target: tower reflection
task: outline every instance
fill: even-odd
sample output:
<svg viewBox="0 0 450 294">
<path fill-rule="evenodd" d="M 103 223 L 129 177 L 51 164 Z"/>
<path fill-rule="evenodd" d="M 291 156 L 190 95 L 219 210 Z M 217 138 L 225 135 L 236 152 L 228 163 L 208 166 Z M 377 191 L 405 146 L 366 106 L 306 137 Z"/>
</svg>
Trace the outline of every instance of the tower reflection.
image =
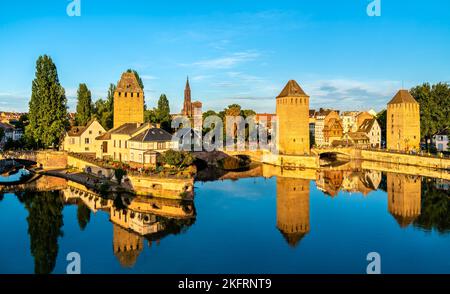
<svg viewBox="0 0 450 294">
<path fill-rule="evenodd" d="M 401 174 L 387 173 L 388 210 L 402 228 L 408 227 L 421 213 L 421 178 L 417 176 L 405 175 Z"/>
<path fill-rule="evenodd" d="M 310 180 L 278 177 L 277 180 L 277 227 L 290 246 L 296 247 L 304 236 L 309 233 L 310 229 Z"/>
</svg>

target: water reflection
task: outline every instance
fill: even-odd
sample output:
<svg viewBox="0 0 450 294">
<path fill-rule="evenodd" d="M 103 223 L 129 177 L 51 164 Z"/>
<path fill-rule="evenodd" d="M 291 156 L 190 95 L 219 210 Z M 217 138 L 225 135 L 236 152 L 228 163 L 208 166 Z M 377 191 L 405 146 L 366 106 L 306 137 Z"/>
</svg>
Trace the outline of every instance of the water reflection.
<svg viewBox="0 0 450 294">
<path fill-rule="evenodd" d="M 310 231 L 310 180 L 278 177 L 277 180 L 277 227 L 280 231 L 290 246 L 295 247 L 299 244 L 300 240 Z"/>
<path fill-rule="evenodd" d="M 197 214 L 193 201 L 185 201 L 118 194 L 100 195 L 77 183 L 49 177 L 42 177 L 36 181 L 15 186 L 15 194 L 27 211 L 28 236 L 30 240 L 30 252 L 34 259 L 34 273 L 50 273 L 54 271 L 59 249 L 58 241 L 63 235 L 63 215 L 67 216 L 63 206 L 71 206 L 76 208 L 76 219 L 82 235 L 97 212 L 107 214 L 109 221 L 106 225 L 112 227 L 112 249 L 110 253 L 114 263 L 118 262 L 122 268 L 134 268 L 145 247 L 151 247 L 170 235 L 175 235 L 185 232 L 196 222 Z M 390 228 L 420 232 L 424 230 L 447 234 L 450 229 L 450 215 L 449 182 L 417 176 L 358 169 L 348 170 L 325 169 L 318 171 L 283 171 L 272 174 L 276 179 L 276 220 L 276 227 L 285 239 L 282 243 L 283 247 L 290 247 L 298 249 L 311 241 L 320 248 L 321 243 L 317 243 L 317 238 L 322 232 L 311 234 L 311 228 L 330 226 L 333 224 L 322 224 L 315 226 L 310 222 L 318 219 L 315 214 L 323 213 L 324 207 L 317 204 L 316 190 L 322 191 L 329 206 L 344 197 L 345 201 L 352 201 L 355 197 L 345 197 L 356 194 L 365 196 L 357 200 L 369 200 L 373 191 L 385 191 L 386 208 L 382 207 L 382 213 L 387 215 Z M 254 180 L 247 188 L 257 193 L 262 189 L 262 170 L 258 169 L 255 179 L 259 177 L 261 181 Z M 264 231 L 270 231 L 274 226 L 274 222 L 271 218 L 270 224 L 258 228 Z M 254 176 L 254 172 L 241 173 L 242 177 Z M 245 242 L 253 242 L 242 235 L 236 235 Z M 239 173 L 228 175 L 235 180 L 239 179 Z M 239 212 L 227 211 L 239 218 Z M 4 186 L 3 191 L 8 192 L 12 188 Z M 225 185 L 219 181 L 213 185 Z M 65 234 L 77 234 L 72 230 Z M 312 210 L 310 204 L 316 200 Z M 207 190 L 208 195 L 215 190 Z M 246 214 L 248 209 L 241 208 Z M 224 197 L 223 202 L 230 200 Z M 275 211 L 272 205 L 269 210 Z M 348 212 L 356 213 L 349 208 Z M 4 195 L 0 194 L 0 202 Z M 276 230 L 274 234 L 280 235 Z"/>
<path fill-rule="evenodd" d="M 350 193 L 360 193 L 366 197 L 371 192 L 380 189 L 387 192 L 388 202 L 388 210 L 401 228 L 406 228 L 412 224 L 417 228 L 429 231 L 435 229 L 440 233 L 447 233 L 450 228 L 450 212 L 449 185 L 448 181 L 424 178 L 417 176 L 392 173 L 383 173 L 379 171 L 354 171 L 332 170 L 319 170 L 317 174 L 316 187 L 326 195 L 333 197 L 337 197 L 340 191 Z M 280 174 L 277 178 L 277 227 L 284 237 L 287 243 L 295 248 L 310 230 L 310 180 L 284 177 Z"/>
<path fill-rule="evenodd" d="M 388 210 L 402 228 L 409 226 L 421 213 L 421 178 L 417 176 L 403 175 L 399 174 L 387 173 Z"/>
<path fill-rule="evenodd" d="M 195 222 L 196 214 L 193 201 L 185 201 L 138 196 L 134 196 L 127 194 L 102 196 L 91 191 L 79 184 L 69 181 L 67 189 L 63 190 L 64 199 L 66 203 L 78 203 L 78 209 L 77 214 L 80 227 L 83 230 L 90 218 L 90 211 L 94 212 L 101 211 L 107 212 L 113 225 L 113 251 L 119 262 L 124 267 L 133 267 L 140 253 L 143 249 L 144 239 L 150 247 L 154 241 L 159 242 L 163 238 L 171 234 L 178 234 L 184 231 Z"/>
</svg>

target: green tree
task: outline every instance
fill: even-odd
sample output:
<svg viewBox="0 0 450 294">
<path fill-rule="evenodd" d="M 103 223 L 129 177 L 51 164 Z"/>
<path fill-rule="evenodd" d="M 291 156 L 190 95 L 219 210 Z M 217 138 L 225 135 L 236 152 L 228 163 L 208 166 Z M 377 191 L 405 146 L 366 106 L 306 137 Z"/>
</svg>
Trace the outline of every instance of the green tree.
<svg viewBox="0 0 450 294">
<path fill-rule="evenodd" d="M 121 168 L 118 168 L 114 170 L 115 177 L 117 180 L 120 185 L 122 182 L 123 177 L 128 173 L 123 169 Z"/>
<path fill-rule="evenodd" d="M 256 112 L 255 111 L 250 109 L 245 109 L 247 110 L 242 110 L 242 116 L 245 118 L 252 116 L 255 116 L 256 114 Z"/>
<path fill-rule="evenodd" d="M 434 135 L 450 128 L 450 120 L 448 119 L 450 115 L 450 85 L 446 83 L 439 83 L 431 86 L 428 82 L 415 87 L 410 90 L 411 95 L 417 100 L 420 105 L 421 127 L 421 136 L 425 141 L 427 145 L 427 149 L 429 149 L 428 142 Z"/>
<path fill-rule="evenodd" d="M 63 223 L 63 218 L 62 214 L 63 208 L 63 201 L 59 191 L 52 192 L 26 192 L 23 197 L 25 206 L 29 213 L 27 218 L 28 226 L 28 233 L 30 237 L 30 241 L 31 253 L 34 258 L 35 266 L 35 273 L 40 274 L 50 274 L 54 269 L 58 252 L 58 238 L 63 235 L 62 229 Z"/>
<path fill-rule="evenodd" d="M 159 99 L 158 102 L 157 115 L 158 119 L 158 123 L 160 123 L 162 128 L 168 131 L 172 130 L 171 129 L 171 124 L 170 109 L 169 102 L 165 94 L 162 94 Z"/>
<path fill-rule="evenodd" d="M 171 150 L 167 150 L 162 156 L 162 162 L 171 166 L 182 168 L 187 167 L 193 164 L 194 160 L 194 158 L 191 153 L 182 151 Z"/>
<path fill-rule="evenodd" d="M 85 126 L 89 121 L 92 117 L 94 112 L 93 107 L 91 96 L 91 92 L 88 88 L 86 84 L 82 83 L 79 87 L 77 94 L 77 106 L 76 108 L 77 112 L 75 118 L 76 124 L 80 126 Z"/>
<path fill-rule="evenodd" d="M 29 104 L 29 124 L 26 129 L 25 135 L 32 141 L 35 147 L 58 147 L 60 143 L 66 127 L 68 126 L 67 101 L 64 88 L 60 84 L 56 67 L 52 60 L 49 56 L 45 55 L 39 57 L 36 64 L 36 69 L 35 78 L 32 83 L 32 92 Z"/>
<path fill-rule="evenodd" d="M 139 75 L 137 71 L 132 69 L 128 69 L 127 72 L 130 73 L 134 73 L 135 76 L 142 90 L 144 90 L 144 85 L 142 80 Z"/>
<path fill-rule="evenodd" d="M 380 126 L 381 132 L 381 138 L 382 142 L 386 142 L 387 134 L 386 136 L 387 124 L 387 110 L 385 109 L 383 110 L 377 114 L 376 118 Z"/>
<path fill-rule="evenodd" d="M 154 109 L 146 109 L 144 113 L 144 118 L 145 122 L 155 123 L 159 123 L 158 114 L 158 113 L 157 109 L 153 108 Z"/>
<path fill-rule="evenodd" d="M 94 110 L 95 116 L 99 121 L 102 126 L 107 130 L 109 130 L 113 128 L 113 113 L 114 97 L 114 93 L 116 89 L 115 85 L 111 83 L 108 90 L 107 98 L 106 100 L 100 99 L 95 102 L 94 106 Z"/>
<path fill-rule="evenodd" d="M 2 142 L 5 136 L 5 133 L 3 128 L 0 128 L 0 142 Z"/>
<path fill-rule="evenodd" d="M 421 214 L 414 222 L 415 226 L 427 231 L 437 230 L 441 234 L 448 234 L 450 231 L 450 199 L 448 195 L 448 191 L 436 189 L 436 182 L 425 179 L 422 182 L 422 197 Z"/>
</svg>

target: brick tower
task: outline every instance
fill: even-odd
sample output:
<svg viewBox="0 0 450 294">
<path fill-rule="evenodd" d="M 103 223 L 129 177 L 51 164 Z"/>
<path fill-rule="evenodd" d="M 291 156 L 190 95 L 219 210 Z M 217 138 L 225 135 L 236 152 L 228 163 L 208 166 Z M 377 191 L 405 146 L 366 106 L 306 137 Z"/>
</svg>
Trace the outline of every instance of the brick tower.
<svg viewBox="0 0 450 294">
<path fill-rule="evenodd" d="M 144 93 L 134 73 L 130 72 L 124 72 L 118 84 L 116 90 L 114 93 L 114 129 L 126 123 L 137 123 L 141 124 L 144 123 Z"/>
<path fill-rule="evenodd" d="M 309 97 L 298 84 L 295 80 L 289 81 L 276 100 L 276 111 L 278 119 L 278 132 L 279 142 L 278 149 L 280 154 L 291 155 L 306 155 L 310 153 L 309 120 Z"/>
<path fill-rule="evenodd" d="M 387 104 L 387 149 L 401 151 L 420 150 L 420 107 L 418 103 L 407 90 L 400 90 L 391 101 Z"/>
</svg>

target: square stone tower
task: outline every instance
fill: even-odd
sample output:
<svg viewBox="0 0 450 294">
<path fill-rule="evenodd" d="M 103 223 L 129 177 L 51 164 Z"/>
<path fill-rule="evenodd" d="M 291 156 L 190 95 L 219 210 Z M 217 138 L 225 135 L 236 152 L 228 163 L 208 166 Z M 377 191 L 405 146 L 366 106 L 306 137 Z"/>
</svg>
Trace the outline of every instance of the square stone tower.
<svg viewBox="0 0 450 294">
<path fill-rule="evenodd" d="M 144 93 L 134 73 L 130 72 L 124 72 L 118 84 L 116 90 L 114 93 L 114 129 L 126 123 L 137 123 L 141 124 L 144 123 Z"/>
<path fill-rule="evenodd" d="M 278 138 L 279 142 L 278 149 L 280 154 L 291 155 L 310 155 L 309 118 L 309 97 L 298 84 L 295 80 L 290 80 L 280 94 L 276 99 L 276 112 L 278 120 Z"/>
<path fill-rule="evenodd" d="M 401 151 L 420 150 L 420 105 L 407 90 L 400 90 L 391 101 L 387 104 L 387 149 Z"/>
</svg>

